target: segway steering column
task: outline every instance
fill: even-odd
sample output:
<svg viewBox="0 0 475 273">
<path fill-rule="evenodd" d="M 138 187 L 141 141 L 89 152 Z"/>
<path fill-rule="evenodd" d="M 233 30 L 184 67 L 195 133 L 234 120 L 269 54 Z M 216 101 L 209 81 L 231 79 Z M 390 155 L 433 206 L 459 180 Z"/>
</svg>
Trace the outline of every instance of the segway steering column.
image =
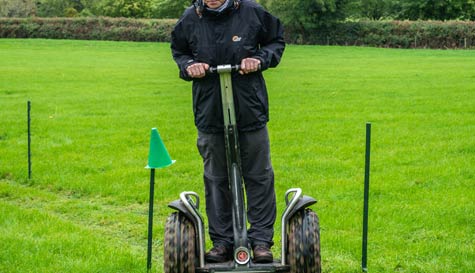
<svg viewBox="0 0 475 273">
<path fill-rule="evenodd" d="M 239 265 L 245 265 L 249 263 L 250 259 L 250 252 L 248 247 L 246 209 L 245 211 L 243 186 L 241 170 L 241 164 L 238 133 L 235 114 L 232 85 L 231 73 L 240 70 L 240 65 L 222 65 L 208 69 L 210 73 L 218 73 L 220 78 L 221 95 L 223 111 L 224 125 L 224 132 L 225 140 L 228 175 L 229 182 L 232 195 L 232 209 L 234 237 L 234 260 Z"/>
</svg>

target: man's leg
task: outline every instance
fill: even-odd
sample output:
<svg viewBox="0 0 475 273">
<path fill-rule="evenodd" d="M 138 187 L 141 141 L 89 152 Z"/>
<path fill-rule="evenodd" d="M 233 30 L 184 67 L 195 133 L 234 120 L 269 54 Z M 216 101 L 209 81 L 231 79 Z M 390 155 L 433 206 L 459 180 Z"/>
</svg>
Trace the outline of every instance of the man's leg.
<svg viewBox="0 0 475 273">
<path fill-rule="evenodd" d="M 248 234 L 248 236 L 254 249 L 254 256 L 255 260 L 259 259 L 263 262 L 272 262 L 272 253 L 267 251 L 273 244 L 274 225 L 276 217 L 276 202 L 274 186 L 274 174 L 271 162 L 270 153 L 270 145 L 267 127 L 251 132 L 244 132 L 240 134 L 241 155 L 242 161 L 243 176 L 245 181 L 247 197 L 248 220 L 251 225 Z M 256 251 L 256 246 L 264 246 L 261 258 Z"/>
<path fill-rule="evenodd" d="M 202 132 L 198 132 L 197 147 L 203 159 L 204 169 L 204 177 L 206 200 L 206 210 L 208 218 L 208 222 L 210 238 L 213 242 L 214 247 L 206 256 L 207 260 L 211 262 L 220 262 L 229 259 L 232 253 L 233 239 L 232 217 L 231 204 L 231 195 L 229 188 L 226 160 L 226 156 L 224 144 L 224 138 L 223 134 L 207 134 Z"/>
</svg>

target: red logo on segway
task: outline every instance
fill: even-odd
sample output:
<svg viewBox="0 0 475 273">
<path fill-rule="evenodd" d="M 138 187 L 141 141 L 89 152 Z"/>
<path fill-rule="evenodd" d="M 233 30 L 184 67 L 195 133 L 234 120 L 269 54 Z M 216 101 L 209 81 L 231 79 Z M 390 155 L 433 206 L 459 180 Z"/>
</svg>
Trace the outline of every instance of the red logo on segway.
<svg viewBox="0 0 475 273">
<path fill-rule="evenodd" d="M 239 264 L 245 264 L 249 262 L 250 258 L 249 252 L 246 248 L 242 247 L 241 247 L 237 249 L 235 253 L 235 261 Z"/>
<path fill-rule="evenodd" d="M 244 251 L 239 251 L 241 252 L 237 253 L 237 259 L 241 262 L 245 262 L 247 260 L 248 256 L 246 252 Z"/>
</svg>

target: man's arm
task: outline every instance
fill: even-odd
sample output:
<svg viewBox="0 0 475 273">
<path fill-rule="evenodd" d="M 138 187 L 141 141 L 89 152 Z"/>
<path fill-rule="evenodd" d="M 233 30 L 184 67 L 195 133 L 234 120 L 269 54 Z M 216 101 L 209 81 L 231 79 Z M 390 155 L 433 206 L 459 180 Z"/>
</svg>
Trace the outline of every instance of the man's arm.
<svg viewBox="0 0 475 273">
<path fill-rule="evenodd" d="M 174 59 L 178 66 L 180 72 L 179 77 L 187 81 L 191 81 L 192 77 L 188 74 L 187 69 L 188 67 L 197 62 L 193 58 L 192 52 L 188 44 L 187 39 L 185 35 L 185 30 L 183 29 L 183 25 L 180 20 L 175 27 L 171 34 L 171 45 L 172 55 Z"/>
<path fill-rule="evenodd" d="M 264 70 L 270 67 L 276 67 L 279 63 L 282 56 L 285 48 L 285 44 L 283 34 L 283 27 L 279 19 L 275 17 L 271 14 L 262 8 L 258 9 L 260 20 L 262 24 L 261 30 L 258 35 L 258 41 L 260 48 L 257 52 L 253 58 L 259 59 L 261 62 L 261 70 Z"/>
</svg>

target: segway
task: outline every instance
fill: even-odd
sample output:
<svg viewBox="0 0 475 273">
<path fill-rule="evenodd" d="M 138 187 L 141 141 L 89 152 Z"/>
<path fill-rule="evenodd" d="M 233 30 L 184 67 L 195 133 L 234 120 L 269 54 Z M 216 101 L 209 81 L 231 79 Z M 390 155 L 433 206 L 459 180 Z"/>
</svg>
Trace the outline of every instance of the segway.
<svg viewBox="0 0 475 273">
<path fill-rule="evenodd" d="M 240 155 L 237 126 L 235 116 L 232 86 L 231 73 L 239 71 L 240 65 L 222 65 L 208 69 L 210 73 L 218 73 L 220 78 L 221 94 L 224 118 L 226 154 L 230 187 L 232 195 L 232 211 L 234 242 L 233 260 L 223 263 L 205 263 L 205 230 L 202 217 L 199 212 L 200 197 L 195 192 L 187 191 L 181 193 L 179 199 L 170 203 L 169 207 L 177 211 L 168 217 L 165 229 L 164 248 L 164 272 L 169 273 L 258 272 L 321 273 L 319 220 L 317 214 L 307 207 L 317 202 L 311 197 L 302 195 L 302 190 L 298 188 L 289 189 L 285 194 L 286 207 L 281 219 L 281 235 L 282 245 L 281 260 L 275 260 L 271 263 L 254 263 L 251 258 L 251 252 L 247 234 L 246 208 L 244 199 L 243 182 L 241 171 Z"/>
</svg>

